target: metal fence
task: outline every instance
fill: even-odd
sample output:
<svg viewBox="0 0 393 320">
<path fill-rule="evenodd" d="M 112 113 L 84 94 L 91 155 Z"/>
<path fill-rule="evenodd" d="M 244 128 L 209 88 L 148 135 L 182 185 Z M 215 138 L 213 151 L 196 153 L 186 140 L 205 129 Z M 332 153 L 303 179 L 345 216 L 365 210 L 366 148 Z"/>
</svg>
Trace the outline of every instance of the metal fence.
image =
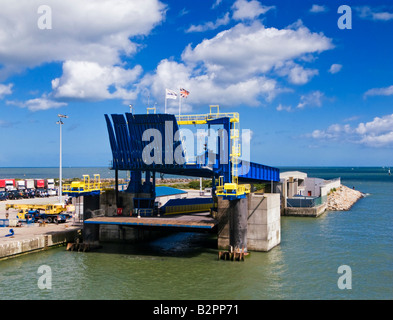
<svg viewBox="0 0 393 320">
<path fill-rule="evenodd" d="M 287 199 L 287 207 L 296 207 L 294 208 L 301 207 L 315 207 L 327 202 L 327 196 L 317 197 L 297 196 L 296 197 Z"/>
</svg>

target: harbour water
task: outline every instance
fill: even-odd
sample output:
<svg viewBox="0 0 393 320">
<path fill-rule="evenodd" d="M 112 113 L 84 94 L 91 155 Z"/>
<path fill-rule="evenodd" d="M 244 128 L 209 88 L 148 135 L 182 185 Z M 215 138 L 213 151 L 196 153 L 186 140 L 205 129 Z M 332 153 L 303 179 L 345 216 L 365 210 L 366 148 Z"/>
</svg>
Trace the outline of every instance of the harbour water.
<svg viewBox="0 0 393 320">
<path fill-rule="evenodd" d="M 245 262 L 230 262 L 217 260 L 216 239 L 208 235 L 188 233 L 179 233 L 147 243 L 137 245 L 121 244 L 106 244 L 98 251 L 85 253 L 66 251 L 64 247 L 0 261 L 0 299 L 169 299 L 182 300 L 197 299 L 248 300 L 271 299 L 393 299 L 393 176 L 388 175 L 388 168 L 279 168 L 283 171 L 296 170 L 307 172 L 311 177 L 330 178 L 341 177 L 343 184 L 368 194 L 346 212 L 328 212 L 318 218 L 282 217 L 282 243 L 268 253 L 252 252 Z M 337 269 L 343 265 L 349 266 L 352 272 L 352 289 L 339 289 L 338 282 L 341 275 Z M 43 265 L 49 266 L 52 274 L 51 289 L 40 289 L 38 283 L 40 276 L 37 269 Z M 15 178 L 19 168 L 0 170 L 0 177 Z M 74 175 L 71 171 L 70 177 L 77 177 L 86 173 L 87 168 Z M 39 175 L 44 178 L 45 168 L 37 168 Z"/>
</svg>

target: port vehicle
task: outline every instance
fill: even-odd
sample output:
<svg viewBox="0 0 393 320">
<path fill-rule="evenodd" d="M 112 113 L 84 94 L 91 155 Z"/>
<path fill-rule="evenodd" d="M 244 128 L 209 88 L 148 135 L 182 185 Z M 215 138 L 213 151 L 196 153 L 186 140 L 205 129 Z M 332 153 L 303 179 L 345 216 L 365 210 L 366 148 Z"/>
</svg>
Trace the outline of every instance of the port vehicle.
<svg viewBox="0 0 393 320">
<path fill-rule="evenodd" d="M 35 186 L 34 179 L 25 179 L 25 186 L 27 190 L 31 190 L 35 189 Z"/>
<path fill-rule="evenodd" d="M 46 221 L 50 223 L 55 222 L 65 222 L 71 215 L 67 213 L 65 205 L 59 204 L 6 204 L 6 210 L 13 209 L 18 210 L 17 218 L 21 220 L 29 219 L 33 219 L 36 221 L 40 220 Z"/>
<path fill-rule="evenodd" d="M 47 191 L 49 196 L 56 196 L 57 193 L 55 189 L 55 183 L 54 179 L 46 179 L 45 182 L 45 187 Z"/>
<path fill-rule="evenodd" d="M 35 190 L 33 189 L 26 189 L 25 192 L 25 197 L 28 198 L 34 198 L 35 196 Z"/>
<path fill-rule="evenodd" d="M 45 187 L 45 180 L 43 179 L 36 179 L 34 180 L 35 188 L 38 189 L 44 189 Z"/>
<path fill-rule="evenodd" d="M 44 189 L 36 189 L 35 192 L 35 196 L 38 197 L 48 197 L 48 194 L 46 190 Z"/>
<path fill-rule="evenodd" d="M 24 198 L 23 194 L 24 193 L 18 190 L 15 189 L 13 190 L 8 191 L 8 199 L 11 200 L 16 200 Z"/>
<path fill-rule="evenodd" d="M 49 214 L 43 213 L 38 210 L 31 210 L 25 211 L 21 210 L 21 212 L 17 214 L 18 219 L 22 220 L 26 219 L 27 220 L 34 220 L 34 222 L 47 221 L 45 222 L 52 223 L 65 223 L 69 217 L 69 214 L 63 213 L 65 214 Z"/>
<path fill-rule="evenodd" d="M 8 196 L 8 194 L 4 191 L 0 191 L 0 201 L 2 201 L 7 200 Z"/>
<path fill-rule="evenodd" d="M 5 191 L 5 185 L 6 187 L 5 180 L 6 179 L 0 179 L 0 189 L 1 191 Z"/>
<path fill-rule="evenodd" d="M 26 189 L 25 180 L 18 180 L 17 182 L 16 180 L 16 185 L 18 190 L 23 191 Z"/>
<path fill-rule="evenodd" d="M 16 186 L 15 179 L 5 179 L 5 189 L 8 190 L 13 190 L 15 187 Z"/>
</svg>

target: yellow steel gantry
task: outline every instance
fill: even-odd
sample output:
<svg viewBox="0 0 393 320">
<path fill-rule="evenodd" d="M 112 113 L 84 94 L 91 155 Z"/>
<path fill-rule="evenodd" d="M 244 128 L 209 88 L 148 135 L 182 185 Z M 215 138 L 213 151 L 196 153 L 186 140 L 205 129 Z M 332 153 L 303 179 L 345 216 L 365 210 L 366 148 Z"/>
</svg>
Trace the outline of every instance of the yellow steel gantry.
<svg viewBox="0 0 393 320">
<path fill-rule="evenodd" d="M 70 183 L 72 184 L 65 184 L 64 183 L 62 192 L 70 195 L 75 194 L 85 193 L 96 192 L 100 192 L 102 188 L 99 174 L 94 174 L 94 179 L 92 183 L 90 180 L 90 176 L 88 175 L 83 175 L 83 181 L 74 181 Z"/>
<path fill-rule="evenodd" d="M 219 105 L 210 105 L 210 110 L 209 114 L 189 115 L 181 115 L 175 116 L 179 125 L 197 125 L 208 124 L 208 122 L 212 120 L 226 117 L 230 119 L 232 126 L 230 134 L 230 146 L 231 144 L 230 156 L 232 167 L 231 178 L 231 183 L 223 183 L 223 176 L 220 176 L 219 180 L 219 184 L 216 189 L 216 194 L 219 196 L 231 195 L 236 197 L 244 195 L 250 192 L 250 185 L 239 185 L 238 180 L 238 169 L 239 159 L 241 152 L 239 122 L 240 122 L 239 113 L 219 113 Z M 212 112 L 215 108 L 216 112 Z"/>
</svg>

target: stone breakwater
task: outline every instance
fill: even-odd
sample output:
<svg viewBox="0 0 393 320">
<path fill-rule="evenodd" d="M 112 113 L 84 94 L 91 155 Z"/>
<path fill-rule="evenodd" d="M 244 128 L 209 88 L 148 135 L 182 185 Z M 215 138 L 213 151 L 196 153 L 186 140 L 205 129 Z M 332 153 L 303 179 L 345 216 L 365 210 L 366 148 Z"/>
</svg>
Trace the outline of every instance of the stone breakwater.
<svg viewBox="0 0 393 320">
<path fill-rule="evenodd" d="M 340 186 L 336 191 L 332 191 L 328 196 L 327 203 L 327 210 L 334 211 L 346 211 L 350 209 L 357 201 L 365 196 L 362 192 L 349 188 L 345 186 Z"/>
</svg>

